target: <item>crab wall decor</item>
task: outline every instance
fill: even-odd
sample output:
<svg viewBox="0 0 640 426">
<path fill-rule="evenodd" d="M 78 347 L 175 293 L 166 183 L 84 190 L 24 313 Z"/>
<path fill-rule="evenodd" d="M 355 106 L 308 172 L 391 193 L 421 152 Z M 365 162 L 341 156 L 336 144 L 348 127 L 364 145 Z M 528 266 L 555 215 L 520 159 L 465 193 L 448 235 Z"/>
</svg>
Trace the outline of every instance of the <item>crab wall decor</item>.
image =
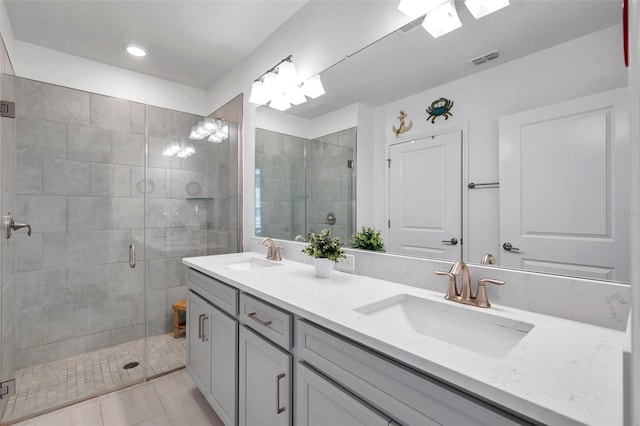
<svg viewBox="0 0 640 426">
<path fill-rule="evenodd" d="M 392 129 L 397 138 L 399 135 L 404 133 L 411 129 L 413 124 L 410 120 L 408 125 L 405 125 L 405 119 L 408 115 L 402 110 L 401 109 L 400 114 L 397 118 L 400 120 L 400 124 L 398 128 L 392 125 Z"/>
<path fill-rule="evenodd" d="M 440 98 L 440 99 L 433 101 L 430 107 L 426 108 L 426 112 L 430 115 L 427 117 L 427 121 L 431 120 L 432 124 L 434 124 L 436 118 L 440 116 L 444 116 L 445 120 L 448 120 L 449 116 L 453 115 L 450 111 L 454 104 L 454 102 L 445 98 Z"/>
</svg>

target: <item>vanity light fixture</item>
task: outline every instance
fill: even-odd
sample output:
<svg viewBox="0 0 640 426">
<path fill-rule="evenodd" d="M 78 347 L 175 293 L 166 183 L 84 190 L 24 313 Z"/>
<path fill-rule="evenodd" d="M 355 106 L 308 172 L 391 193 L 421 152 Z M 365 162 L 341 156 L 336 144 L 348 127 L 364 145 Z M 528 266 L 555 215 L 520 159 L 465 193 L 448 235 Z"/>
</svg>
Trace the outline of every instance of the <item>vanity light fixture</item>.
<svg viewBox="0 0 640 426">
<path fill-rule="evenodd" d="M 138 57 L 143 57 L 147 55 L 147 53 L 146 49 L 141 46 L 133 44 L 125 44 L 125 49 L 130 55 Z"/>
<path fill-rule="evenodd" d="M 509 0 L 465 0 L 465 5 L 472 15 L 477 19 L 481 18 L 485 16 L 503 8 L 510 5 Z"/>
<path fill-rule="evenodd" d="M 448 0 L 430 12 L 426 14 L 424 21 L 422 25 L 435 39 L 462 26 L 462 24 L 458 16 L 455 6 L 454 0 Z"/>
<path fill-rule="evenodd" d="M 307 97 L 315 98 L 325 93 L 319 75 L 314 76 L 301 84 L 290 54 L 289 56 L 264 73 L 253 82 L 249 99 L 249 102 L 259 105 L 267 105 L 272 108 L 282 111 L 287 110 L 292 105 L 298 105 L 307 101 Z"/>
<path fill-rule="evenodd" d="M 411 18 L 417 18 L 424 15 L 437 7 L 443 3 L 443 0 L 401 0 L 398 6 L 398 10 Z"/>
</svg>

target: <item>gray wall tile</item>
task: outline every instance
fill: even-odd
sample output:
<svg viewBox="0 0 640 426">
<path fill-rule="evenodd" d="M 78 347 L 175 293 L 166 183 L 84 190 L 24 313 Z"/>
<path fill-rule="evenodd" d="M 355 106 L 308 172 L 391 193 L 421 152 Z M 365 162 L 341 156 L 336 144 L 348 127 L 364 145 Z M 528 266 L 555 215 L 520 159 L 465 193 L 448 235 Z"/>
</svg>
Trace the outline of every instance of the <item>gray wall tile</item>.
<svg viewBox="0 0 640 426">
<path fill-rule="evenodd" d="M 98 162 L 108 162 L 110 159 L 110 132 L 106 130 L 72 125 L 67 126 L 67 159 L 74 160 L 80 160 Z"/>
<path fill-rule="evenodd" d="M 63 266 L 78 266 L 88 264 L 90 259 L 90 242 L 89 237 L 91 233 L 87 232 L 71 232 L 67 233 L 49 233 L 43 234 L 43 240 L 42 244 L 43 248 L 42 260 L 42 264 L 45 269 L 54 269 Z"/>
<path fill-rule="evenodd" d="M 48 84 L 44 84 L 43 91 L 43 119 L 52 121 L 89 126 L 90 122 L 89 117 L 89 106 L 90 102 L 89 93 L 64 87 Z"/>
<path fill-rule="evenodd" d="M 90 307 L 89 303 L 71 303 L 44 309 L 43 314 L 43 342 L 44 344 L 79 336 L 89 334 L 90 328 Z"/>
<path fill-rule="evenodd" d="M 131 132 L 131 102 L 126 100 L 99 95 L 90 94 L 91 106 L 91 113 L 90 122 L 91 127 L 95 127 L 127 133 Z"/>
<path fill-rule="evenodd" d="M 31 117 L 41 119 L 43 115 L 43 83 L 37 81 L 16 77 L 13 78 L 16 103 L 16 117 Z"/>
<path fill-rule="evenodd" d="M 43 159 L 43 193 L 53 195 L 90 195 L 90 164 L 82 162 L 50 159 Z"/>
<path fill-rule="evenodd" d="M 116 132 L 112 132 L 111 137 L 111 163 L 141 166 L 144 166 L 144 141 L 143 136 L 129 133 Z"/>
<path fill-rule="evenodd" d="M 144 134 L 145 128 L 145 123 L 146 117 L 145 106 L 146 105 L 134 102 L 130 102 L 131 114 L 131 127 L 130 132 L 136 134 Z"/>
<path fill-rule="evenodd" d="M 38 156 L 54 158 L 66 158 L 66 125 L 61 123 L 50 122 L 32 118 L 16 118 L 16 134 L 18 153 L 33 156 Z"/>
<path fill-rule="evenodd" d="M 98 164 L 94 163 L 90 165 L 90 194 L 93 196 L 104 196 L 129 197 L 131 194 L 131 167 L 126 165 Z"/>
<path fill-rule="evenodd" d="M 16 207 L 14 211 L 14 217 L 19 221 L 28 223 L 31 225 L 33 232 L 65 232 L 67 228 L 67 205 L 65 197 L 38 195 L 16 195 Z M 22 229 L 20 232 L 26 232 Z"/>
<path fill-rule="evenodd" d="M 113 220 L 112 217 L 112 205 L 115 200 L 114 198 L 100 197 L 67 197 L 68 207 L 68 212 L 69 230 L 79 231 L 88 230 L 101 230 L 112 229 Z"/>
<path fill-rule="evenodd" d="M 43 161 L 41 157 L 32 157 L 26 153 L 17 155 L 15 192 L 19 194 L 38 194 L 42 193 L 42 183 Z"/>
</svg>

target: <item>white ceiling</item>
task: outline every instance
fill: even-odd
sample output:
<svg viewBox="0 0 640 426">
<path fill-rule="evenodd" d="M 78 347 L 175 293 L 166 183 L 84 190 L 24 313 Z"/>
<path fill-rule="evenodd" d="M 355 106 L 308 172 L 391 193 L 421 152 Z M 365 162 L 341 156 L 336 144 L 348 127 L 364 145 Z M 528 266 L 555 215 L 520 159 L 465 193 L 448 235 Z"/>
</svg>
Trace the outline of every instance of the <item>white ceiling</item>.
<svg viewBox="0 0 640 426">
<path fill-rule="evenodd" d="M 132 1 L 111 0 L 5 0 L 15 39 L 97 61 L 207 90 L 218 79 L 231 70 L 304 5 L 307 0 L 139 0 Z M 139 43 L 149 51 L 146 58 L 131 57 L 122 49 L 125 43 Z"/>
</svg>

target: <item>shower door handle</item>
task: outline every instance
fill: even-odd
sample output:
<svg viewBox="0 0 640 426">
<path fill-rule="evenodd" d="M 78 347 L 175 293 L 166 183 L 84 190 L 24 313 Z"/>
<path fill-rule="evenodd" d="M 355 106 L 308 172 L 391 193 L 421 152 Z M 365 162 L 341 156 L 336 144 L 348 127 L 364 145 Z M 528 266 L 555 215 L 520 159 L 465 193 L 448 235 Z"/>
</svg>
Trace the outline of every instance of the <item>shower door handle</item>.
<svg viewBox="0 0 640 426">
<path fill-rule="evenodd" d="M 129 264 L 131 268 L 135 268 L 136 264 L 135 251 L 135 244 L 133 243 L 129 245 Z"/>
</svg>

